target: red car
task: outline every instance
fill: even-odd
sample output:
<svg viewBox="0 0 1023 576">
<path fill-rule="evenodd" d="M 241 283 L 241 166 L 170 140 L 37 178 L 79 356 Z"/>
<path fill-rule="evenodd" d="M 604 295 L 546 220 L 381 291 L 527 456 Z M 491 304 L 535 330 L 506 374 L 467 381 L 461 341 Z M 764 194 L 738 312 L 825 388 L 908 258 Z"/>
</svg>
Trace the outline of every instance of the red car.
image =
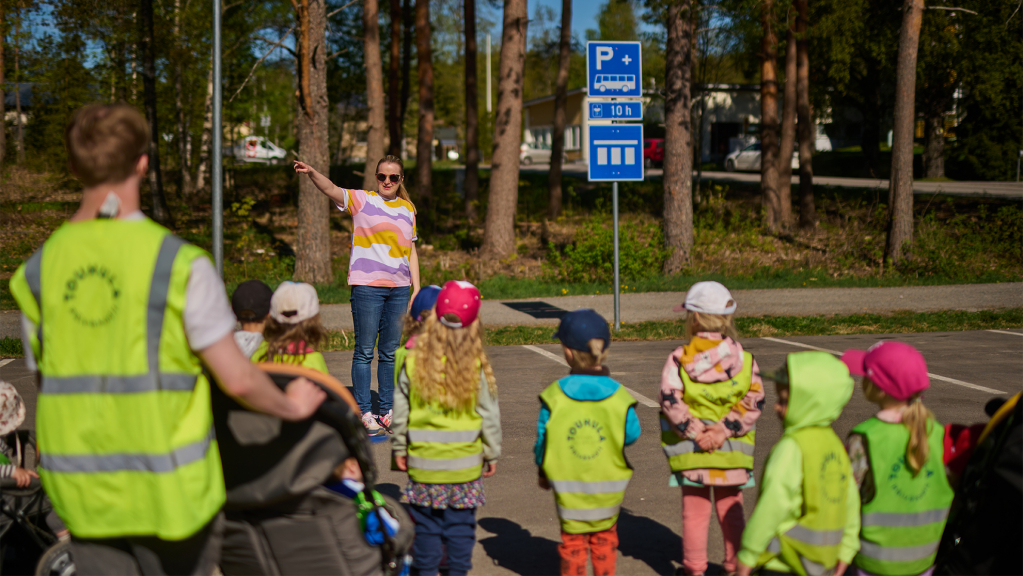
<svg viewBox="0 0 1023 576">
<path fill-rule="evenodd" d="M 644 160 L 644 166 L 649 168 L 655 165 L 660 166 L 663 164 L 664 156 L 664 139 L 658 138 L 646 138 L 644 142 L 643 156 Z"/>
</svg>

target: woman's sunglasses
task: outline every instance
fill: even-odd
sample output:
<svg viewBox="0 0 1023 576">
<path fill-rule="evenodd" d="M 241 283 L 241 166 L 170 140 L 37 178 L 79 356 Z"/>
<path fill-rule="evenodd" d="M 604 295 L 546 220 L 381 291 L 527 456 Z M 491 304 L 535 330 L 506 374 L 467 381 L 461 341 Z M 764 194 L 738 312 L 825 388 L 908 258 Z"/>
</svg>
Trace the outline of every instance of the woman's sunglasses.
<svg viewBox="0 0 1023 576">
<path fill-rule="evenodd" d="M 377 173 L 376 176 L 378 182 L 385 182 L 389 178 L 391 183 L 397 183 L 401 181 L 401 175 L 397 174 L 391 174 L 389 175 L 381 173 Z"/>
</svg>

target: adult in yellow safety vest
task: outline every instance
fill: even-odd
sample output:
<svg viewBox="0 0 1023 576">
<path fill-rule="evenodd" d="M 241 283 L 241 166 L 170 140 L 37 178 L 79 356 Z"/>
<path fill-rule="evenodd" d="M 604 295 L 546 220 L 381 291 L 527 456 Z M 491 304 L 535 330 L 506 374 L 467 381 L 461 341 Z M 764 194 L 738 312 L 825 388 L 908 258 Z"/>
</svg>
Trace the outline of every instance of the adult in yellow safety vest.
<svg viewBox="0 0 1023 576">
<path fill-rule="evenodd" d="M 70 530 L 76 571 L 85 574 L 209 574 L 218 559 L 224 485 L 212 423 L 209 382 L 203 375 L 203 363 L 226 392 L 255 409 L 292 421 L 308 418 L 324 399 L 324 393 L 306 380 L 293 381 L 284 394 L 240 353 L 232 335 L 235 322 L 223 285 L 206 254 L 145 217 L 139 209 L 139 186 L 148 169 L 149 128 L 139 113 L 128 105 L 92 105 L 79 109 L 64 134 L 71 170 L 85 187 L 80 207 L 15 273 L 9 287 L 21 310 L 27 363 L 38 370 L 40 382 L 36 422 L 41 480 L 57 511 Z"/>
<path fill-rule="evenodd" d="M 851 397 L 854 383 L 845 365 L 831 354 L 813 351 L 790 354 L 785 367 L 769 377 L 778 383 L 778 403 L 776 409 L 784 424 L 784 435 L 773 448 L 766 462 L 757 505 L 744 531 L 739 559 L 739 575 L 747 576 L 754 567 L 762 567 L 767 571 L 798 574 L 802 576 L 822 576 L 843 572 L 859 549 L 859 496 L 844 446 L 830 427 Z"/>
</svg>

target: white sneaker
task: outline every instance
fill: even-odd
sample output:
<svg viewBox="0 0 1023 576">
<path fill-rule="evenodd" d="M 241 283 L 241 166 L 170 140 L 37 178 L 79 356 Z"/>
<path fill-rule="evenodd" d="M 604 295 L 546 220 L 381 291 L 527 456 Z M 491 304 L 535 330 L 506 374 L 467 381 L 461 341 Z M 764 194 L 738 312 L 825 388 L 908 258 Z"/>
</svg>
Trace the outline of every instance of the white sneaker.
<svg viewBox="0 0 1023 576">
<path fill-rule="evenodd" d="M 382 428 L 389 429 L 392 423 L 393 410 L 389 410 L 386 414 L 382 415 L 376 417 L 377 421 Z"/>
<path fill-rule="evenodd" d="M 371 435 L 379 432 L 381 428 L 380 427 L 376 420 L 376 418 L 371 412 L 367 412 L 362 415 L 362 422 L 363 424 Z"/>
</svg>

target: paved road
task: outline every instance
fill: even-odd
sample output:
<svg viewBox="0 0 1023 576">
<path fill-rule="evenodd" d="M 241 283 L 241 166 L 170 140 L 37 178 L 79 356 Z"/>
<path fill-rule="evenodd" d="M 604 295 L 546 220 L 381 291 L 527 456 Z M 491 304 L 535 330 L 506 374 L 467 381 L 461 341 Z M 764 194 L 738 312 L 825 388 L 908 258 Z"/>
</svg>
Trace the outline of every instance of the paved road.
<svg viewBox="0 0 1023 576">
<path fill-rule="evenodd" d="M 993 309 L 1017 308 L 1023 306 L 1023 282 L 987 284 L 878 288 L 811 288 L 732 291 L 739 305 L 737 314 L 741 316 L 773 316 L 784 315 L 805 316 L 864 314 L 882 314 L 905 310 L 924 312 L 951 310 L 975 311 Z M 593 308 L 609 319 L 613 319 L 613 295 L 586 295 L 516 300 L 484 300 L 480 314 L 488 326 L 529 325 L 556 325 L 560 316 L 558 311 Z M 684 292 L 661 292 L 657 293 L 628 293 L 622 295 L 621 320 L 626 323 L 677 319 L 680 315 L 672 311 L 673 306 L 684 301 Z M 324 325 L 330 329 L 353 330 L 353 323 L 350 304 L 321 305 L 321 315 Z M 3 310 L 0 314 L 0 337 L 20 337 L 19 312 Z"/>
<path fill-rule="evenodd" d="M 504 439 L 503 454 L 496 476 L 486 482 L 488 504 L 479 510 L 478 544 L 474 553 L 475 574 L 496 576 L 558 574 L 557 544 L 560 535 L 551 495 L 536 488 L 536 469 L 532 454 L 538 393 L 549 383 L 567 373 L 566 368 L 554 360 L 560 352 L 557 345 L 492 347 L 487 350 L 499 383 Z M 851 347 L 864 348 L 881 338 L 904 340 L 921 349 L 932 373 L 932 387 L 924 400 L 942 422 L 974 423 L 984 420 L 983 406 L 994 394 L 976 386 L 1011 394 L 1023 388 L 1023 330 L 870 336 L 864 335 L 749 339 L 742 341 L 764 370 L 781 366 L 787 353 L 815 347 L 839 352 Z M 658 444 L 657 410 L 650 399 L 656 397 L 660 371 L 669 352 L 681 342 L 622 342 L 613 346 L 610 362 L 613 376 L 638 395 L 637 412 L 643 425 L 643 436 L 627 453 L 636 471 L 627 493 L 619 525 L 620 541 L 619 574 L 670 574 L 680 562 L 681 502 L 679 489 L 667 486 L 668 470 Z M 25 397 L 30 412 L 25 427 L 33 426 L 34 398 L 32 376 L 25 371 L 22 359 L 0 367 L 0 377 L 13 382 Z M 770 448 L 781 435 L 780 424 L 769 407 L 758 423 L 757 477 Z M 834 428 L 843 438 L 856 423 L 869 417 L 874 410 L 858 390 Z M 332 352 L 325 354 L 330 373 L 349 383 L 351 352 Z M 407 481 L 404 474 L 383 470 L 381 481 L 383 492 L 398 496 Z M 720 529 L 712 523 L 709 558 L 718 563 L 723 556 Z M 384 466 L 389 460 L 388 443 L 374 445 L 375 460 Z M 747 516 L 753 510 L 758 490 L 745 490 Z M 767 385 L 768 407 L 775 401 L 773 386 Z"/>
<path fill-rule="evenodd" d="M 945 195 L 960 196 L 989 197 L 1009 199 L 1023 199 L 1023 183 L 1011 182 L 960 181 L 954 182 L 929 182 L 915 181 L 913 186 L 914 194 L 925 195 L 940 193 Z M 814 185 L 855 188 L 876 188 L 887 191 L 889 186 L 889 181 L 875 178 L 854 178 L 819 176 L 814 175 Z M 702 175 L 702 181 L 755 183 L 760 181 L 761 175 L 755 172 L 726 172 L 704 171 Z M 587 169 L 585 164 L 572 163 L 564 165 L 563 172 L 578 177 L 586 177 Z M 524 172 L 548 172 L 550 168 L 549 164 L 535 164 L 528 166 L 523 166 L 519 169 Z M 646 169 L 646 178 L 661 178 L 664 170 L 657 168 Z M 798 185 L 799 180 L 798 176 L 792 176 L 792 184 Z"/>
</svg>

